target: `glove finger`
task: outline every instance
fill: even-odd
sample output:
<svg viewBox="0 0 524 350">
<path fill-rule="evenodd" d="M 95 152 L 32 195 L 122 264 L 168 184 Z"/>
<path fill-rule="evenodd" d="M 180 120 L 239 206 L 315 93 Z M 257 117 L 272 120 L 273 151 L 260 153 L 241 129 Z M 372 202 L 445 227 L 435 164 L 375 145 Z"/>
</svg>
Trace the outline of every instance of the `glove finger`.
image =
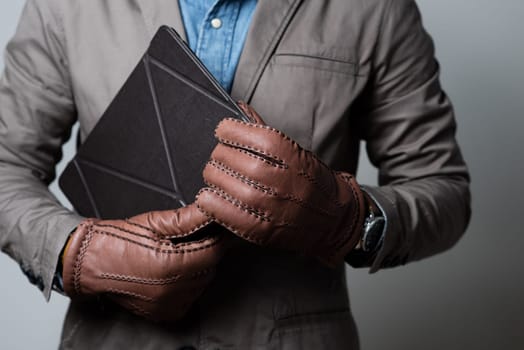
<svg viewBox="0 0 524 350">
<path fill-rule="evenodd" d="M 335 186 L 333 177 L 328 178 L 331 182 L 327 184 L 321 183 L 315 178 L 296 174 L 289 169 L 282 169 L 273 167 L 246 154 L 230 147 L 223 145 L 215 151 L 212 159 L 206 166 L 203 173 L 205 181 L 210 187 L 218 188 L 237 200 L 254 208 L 258 208 L 277 220 L 282 221 L 292 221 L 299 216 L 304 220 L 312 223 L 333 222 L 340 211 L 340 203 L 333 198 L 336 194 L 336 189 L 329 189 L 333 194 L 327 193 L 328 185 Z M 238 157 L 232 157 L 225 153 L 236 153 Z"/>
<path fill-rule="evenodd" d="M 223 144 L 218 144 L 213 151 L 210 158 L 212 162 L 218 162 L 241 176 L 245 176 L 255 182 L 267 185 L 277 183 L 287 179 L 290 175 L 287 167 L 245 150 L 228 146 Z"/>
<path fill-rule="evenodd" d="M 218 144 L 212 154 L 211 160 L 206 167 L 203 174 L 205 182 L 209 185 L 213 185 L 221 188 L 225 191 L 234 196 L 235 188 L 228 189 L 237 185 L 237 182 L 242 182 L 259 191 L 271 196 L 278 196 L 282 198 L 292 198 L 316 208 L 322 212 L 336 210 L 337 184 L 333 174 L 329 173 L 328 176 L 320 177 L 318 173 L 327 171 L 322 170 L 324 166 L 317 166 L 320 170 L 316 171 L 308 169 L 315 174 L 310 176 L 305 170 L 289 168 L 277 165 L 246 151 L 225 145 Z M 249 191 L 243 195 L 237 194 L 241 200 L 252 202 L 246 199 L 253 193 Z M 225 177 L 216 171 L 213 167 L 220 170 L 229 176 Z M 256 196 L 254 200 L 259 200 L 261 196 Z M 237 192 L 245 188 L 238 187 Z"/>
<path fill-rule="evenodd" d="M 269 237 L 267 233 L 272 234 L 275 223 L 265 213 L 255 208 L 253 208 L 241 202 L 220 190 L 215 188 L 203 188 L 197 195 L 196 203 L 199 209 L 218 223 L 222 225 L 238 236 L 253 243 L 261 245 L 265 245 Z"/>
<path fill-rule="evenodd" d="M 294 218 L 299 216 L 309 223 L 316 225 L 323 222 L 327 219 L 331 221 L 335 219 L 335 212 L 330 208 L 323 207 L 316 202 L 306 201 L 295 195 L 284 191 L 280 192 L 276 188 L 270 187 L 237 173 L 232 169 L 217 161 L 211 160 L 206 166 L 204 170 L 204 176 L 207 185 L 224 193 L 232 199 L 248 207 L 253 208 L 274 220 L 279 221 L 286 221 L 286 218 Z"/>
<path fill-rule="evenodd" d="M 288 164 L 294 159 L 294 155 L 300 150 L 300 146 L 290 138 L 278 130 L 264 125 L 249 123 L 230 118 L 226 118 L 220 122 L 215 131 L 215 137 L 222 143 L 249 151 L 264 158 L 272 162 L 283 165 Z"/>
<path fill-rule="evenodd" d="M 225 192 L 243 202 L 249 203 L 254 206 L 257 206 L 257 203 L 267 208 L 271 208 L 271 204 L 265 205 L 263 203 L 268 201 L 277 194 L 277 189 L 266 185 L 258 180 L 251 178 L 240 173 L 221 162 L 217 160 L 211 160 L 206 164 L 203 173 L 204 180 L 208 186 L 222 189 Z"/>
<path fill-rule="evenodd" d="M 257 124 L 266 125 L 261 116 L 249 105 L 244 101 L 238 101 L 237 103 L 240 108 L 244 113 L 252 122 Z"/>
<path fill-rule="evenodd" d="M 268 246 L 301 253 L 301 254 L 314 256 L 317 251 L 322 249 L 323 236 L 331 230 L 325 225 L 317 225 L 321 222 L 315 214 L 303 216 L 303 220 L 299 222 L 288 222 L 277 218 L 265 216 L 260 212 L 234 199 L 217 189 L 205 188 L 198 194 L 196 204 L 208 215 L 213 216 L 215 221 L 226 227 L 241 238 L 259 245 Z M 288 211 L 298 203 L 289 203 Z"/>
<path fill-rule="evenodd" d="M 336 185 L 333 172 L 310 152 L 304 150 L 297 144 L 279 131 L 268 127 L 240 122 L 236 120 L 223 120 L 216 132 L 217 136 L 222 143 L 215 148 L 211 157 L 222 162 L 239 173 L 259 182 L 283 192 L 289 193 L 305 200 L 315 202 L 321 207 L 332 208 L 336 197 Z M 227 124 L 237 124 L 236 130 L 227 126 Z M 226 133 L 231 139 L 226 139 Z M 231 140 L 234 136 L 237 140 Z"/>
<path fill-rule="evenodd" d="M 141 226 L 142 228 L 150 230 L 162 237 L 169 238 L 176 238 L 185 237 L 194 233 L 201 229 L 210 223 L 212 220 L 204 215 L 193 203 L 188 206 L 173 210 L 157 211 L 149 212 L 135 217 L 128 220 L 128 222 Z"/>
<path fill-rule="evenodd" d="M 166 252 L 167 256 L 163 258 L 167 266 L 165 269 L 170 269 L 174 273 L 178 273 L 182 275 L 197 274 L 201 271 L 205 271 L 216 266 L 221 260 L 231 245 L 231 239 L 232 235 L 221 233 L 215 236 L 207 237 L 198 241 L 182 243 L 171 246 L 172 252 Z"/>
</svg>

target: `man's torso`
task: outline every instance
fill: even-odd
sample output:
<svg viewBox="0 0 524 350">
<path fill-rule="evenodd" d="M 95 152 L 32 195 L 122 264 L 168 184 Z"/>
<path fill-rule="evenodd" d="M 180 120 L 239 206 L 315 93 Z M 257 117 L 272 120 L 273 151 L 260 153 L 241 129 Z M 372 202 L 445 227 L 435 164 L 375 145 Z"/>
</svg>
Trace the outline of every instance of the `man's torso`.
<svg viewBox="0 0 524 350">
<path fill-rule="evenodd" d="M 63 348 L 110 348 L 171 349 L 188 344 L 200 349 L 288 349 L 357 348 L 358 338 L 349 307 L 343 267 L 333 270 L 322 267 L 315 261 L 285 253 L 263 250 L 247 245 L 226 258 L 218 272 L 216 280 L 185 320 L 179 325 L 161 326 L 148 323 L 108 305 L 73 304 L 66 320 L 63 335 Z M 233 99 L 244 99 L 255 107 L 269 124 L 284 131 L 306 148 L 311 149 L 335 169 L 356 172 L 359 145 L 357 103 L 367 83 L 371 57 L 385 1 L 344 0 L 324 1 L 302 0 L 259 0 L 235 76 L 232 91 Z M 70 81 L 81 129 L 82 139 L 86 137 L 140 58 L 157 28 L 163 24 L 171 25 L 183 34 L 183 27 L 176 1 L 171 0 L 95 1 L 73 1 L 51 0 L 52 6 L 61 20 L 64 39 L 62 43 L 64 55 L 69 66 Z"/>
</svg>

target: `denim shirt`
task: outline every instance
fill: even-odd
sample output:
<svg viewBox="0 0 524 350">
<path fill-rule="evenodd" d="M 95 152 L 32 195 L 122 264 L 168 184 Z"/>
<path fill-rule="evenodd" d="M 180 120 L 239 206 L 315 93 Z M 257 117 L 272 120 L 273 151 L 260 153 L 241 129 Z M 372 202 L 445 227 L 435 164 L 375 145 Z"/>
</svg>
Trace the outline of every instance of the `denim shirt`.
<svg viewBox="0 0 524 350">
<path fill-rule="evenodd" d="M 240 56 L 247 34 L 252 15 L 256 6 L 257 0 L 178 0 L 185 28 L 188 43 L 190 47 L 224 88 L 226 91 L 230 92 Z"/>
</svg>

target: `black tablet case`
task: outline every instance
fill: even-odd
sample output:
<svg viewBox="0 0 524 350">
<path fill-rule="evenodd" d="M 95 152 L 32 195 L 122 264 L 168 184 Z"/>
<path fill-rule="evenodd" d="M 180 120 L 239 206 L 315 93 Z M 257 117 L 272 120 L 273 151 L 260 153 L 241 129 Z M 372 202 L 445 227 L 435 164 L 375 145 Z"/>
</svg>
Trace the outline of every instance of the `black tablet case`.
<svg viewBox="0 0 524 350">
<path fill-rule="evenodd" d="M 86 217 L 111 218 L 123 218 L 152 210 L 161 210 L 181 207 L 193 201 L 196 194 L 203 185 L 202 171 L 215 145 L 214 130 L 219 121 L 225 117 L 247 118 L 172 28 L 164 26 L 159 29 L 141 60 L 59 178 L 59 185 L 78 213 Z"/>
</svg>

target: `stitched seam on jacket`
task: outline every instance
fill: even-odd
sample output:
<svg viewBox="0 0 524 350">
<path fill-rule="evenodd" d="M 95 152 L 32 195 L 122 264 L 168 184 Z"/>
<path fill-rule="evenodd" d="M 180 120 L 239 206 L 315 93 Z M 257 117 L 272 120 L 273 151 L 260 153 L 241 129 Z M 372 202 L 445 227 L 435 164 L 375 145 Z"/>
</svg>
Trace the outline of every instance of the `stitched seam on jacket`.
<svg viewBox="0 0 524 350">
<path fill-rule="evenodd" d="M 344 64 L 345 65 L 350 65 L 355 66 L 359 63 L 356 61 L 344 60 L 344 59 L 325 56 L 312 54 L 302 53 L 286 52 L 282 51 L 273 55 L 273 57 L 303 57 L 309 59 L 319 60 L 322 61 L 327 61 Z"/>
<path fill-rule="evenodd" d="M 304 64 L 296 63 L 286 63 L 278 62 L 274 61 L 274 64 L 280 66 L 301 68 L 313 70 L 335 74 L 346 76 L 355 77 L 364 77 L 364 76 L 356 74 L 353 70 L 349 71 L 344 71 L 335 68 L 321 67 L 310 65 L 303 63 Z M 284 56 L 279 56 L 282 57 L 286 57 Z"/>
</svg>

